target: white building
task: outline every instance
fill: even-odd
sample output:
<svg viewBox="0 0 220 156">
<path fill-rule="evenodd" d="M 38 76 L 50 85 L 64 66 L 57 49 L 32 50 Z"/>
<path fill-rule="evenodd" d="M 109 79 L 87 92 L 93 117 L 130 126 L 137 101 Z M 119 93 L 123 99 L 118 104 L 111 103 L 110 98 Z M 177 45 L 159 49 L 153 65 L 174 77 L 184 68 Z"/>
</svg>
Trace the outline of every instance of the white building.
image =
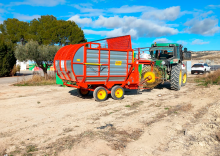
<svg viewBox="0 0 220 156">
<path fill-rule="evenodd" d="M 17 60 L 16 65 L 20 65 L 20 70 L 27 70 L 27 69 L 29 66 L 29 61 L 25 62 L 21 62 Z"/>
</svg>

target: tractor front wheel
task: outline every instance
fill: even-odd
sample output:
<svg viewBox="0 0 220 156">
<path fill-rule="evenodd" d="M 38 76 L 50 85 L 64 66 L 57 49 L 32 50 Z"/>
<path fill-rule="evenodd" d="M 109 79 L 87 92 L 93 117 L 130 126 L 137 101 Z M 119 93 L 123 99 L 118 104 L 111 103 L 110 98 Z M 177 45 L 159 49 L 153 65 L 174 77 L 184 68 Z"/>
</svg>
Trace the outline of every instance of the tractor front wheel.
<svg viewBox="0 0 220 156">
<path fill-rule="evenodd" d="M 114 86 L 111 91 L 111 95 L 113 99 L 118 100 L 120 100 L 124 98 L 124 89 L 120 86 Z"/>
<path fill-rule="evenodd" d="M 107 99 L 108 95 L 107 90 L 103 87 L 98 87 L 94 90 L 93 94 L 93 98 L 94 97 L 96 101 L 100 102 L 101 101 L 105 101 Z"/>
<path fill-rule="evenodd" d="M 176 91 L 180 90 L 182 83 L 182 69 L 180 64 L 173 66 L 171 70 L 171 89 L 176 90 Z"/>
</svg>

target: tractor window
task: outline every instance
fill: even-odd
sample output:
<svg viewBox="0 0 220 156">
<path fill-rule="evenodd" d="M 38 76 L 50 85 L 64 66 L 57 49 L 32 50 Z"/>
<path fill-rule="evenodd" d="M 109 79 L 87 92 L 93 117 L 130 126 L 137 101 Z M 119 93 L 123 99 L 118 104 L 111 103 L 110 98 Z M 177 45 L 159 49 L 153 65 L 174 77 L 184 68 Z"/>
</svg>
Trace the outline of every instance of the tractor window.
<svg viewBox="0 0 220 156">
<path fill-rule="evenodd" d="M 150 54 L 152 59 L 158 59 L 163 60 L 168 59 L 172 57 L 173 57 L 173 51 L 174 51 L 173 47 L 154 47 L 150 49 Z"/>
<path fill-rule="evenodd" d="M 180 53 L 179 49 L 181 48 L 177 47 L 177 58 L 180 58 Z"/>
</svg>

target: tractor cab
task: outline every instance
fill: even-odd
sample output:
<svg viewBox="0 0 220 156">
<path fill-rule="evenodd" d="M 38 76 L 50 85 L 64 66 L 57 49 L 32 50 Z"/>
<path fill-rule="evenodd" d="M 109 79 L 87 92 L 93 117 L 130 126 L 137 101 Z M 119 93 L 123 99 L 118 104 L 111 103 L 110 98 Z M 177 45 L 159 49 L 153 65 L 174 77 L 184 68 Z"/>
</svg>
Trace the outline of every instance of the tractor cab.
<svg viewBox="0 0 220 156">
<path fill-rule="evenodd" d="M 183 55 L 182 48 L 183 46 L 179 44 L 173 43 L 156 43 L 152 44 L 149 50 L 150 52 L 151 58 L 154 60 L 167 60 L 167 62 L 172 63 L 179 63 L 181 62 L 183 57 L 181 56 Z"/>
<path fill-rule="evenodd" d="M 174 54 L 174 48 L 172 47 L 154 47 L 150 49 L 150 55 L 152 59 L 164 60 L 168 59 L 173 58 Z"/>
</svg>

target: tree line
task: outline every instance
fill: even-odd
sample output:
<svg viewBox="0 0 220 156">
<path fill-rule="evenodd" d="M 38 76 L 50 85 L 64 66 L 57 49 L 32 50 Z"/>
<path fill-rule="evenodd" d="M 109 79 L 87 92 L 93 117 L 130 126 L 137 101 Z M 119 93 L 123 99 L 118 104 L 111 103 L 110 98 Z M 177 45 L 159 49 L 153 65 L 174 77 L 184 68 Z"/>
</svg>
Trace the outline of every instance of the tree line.
<svg viewBox="0 0 220 156">
<path fill-rule="evenodd" d="M 60 46 L 66 43 L 67 39 L 70 44 L 75 44 L 82 43 L 87 41 L 85 38 L 84 34 L 80 27 L 73 21 L 57 20 L 57 18 L 52 15 L 46 15 L 36 19 L 34 19 L 29 22 L 20 21 L 14 18 L 12 19 L 10 18 L 4 21 L 0 26 L 0 40 L 1 38 L 0 45 L 0 76 L 6 76 L 10 75 L 10 72 L 15 64 L 17 59 L 21 61 L 33 60 L 39 67 L 43 69 L 44 73 L 47 74 L 47 68 L 53 63 L 53 59 Z M 55 46 L 53 45 L 58 44 L 59 46 Z"/>
</svg>

